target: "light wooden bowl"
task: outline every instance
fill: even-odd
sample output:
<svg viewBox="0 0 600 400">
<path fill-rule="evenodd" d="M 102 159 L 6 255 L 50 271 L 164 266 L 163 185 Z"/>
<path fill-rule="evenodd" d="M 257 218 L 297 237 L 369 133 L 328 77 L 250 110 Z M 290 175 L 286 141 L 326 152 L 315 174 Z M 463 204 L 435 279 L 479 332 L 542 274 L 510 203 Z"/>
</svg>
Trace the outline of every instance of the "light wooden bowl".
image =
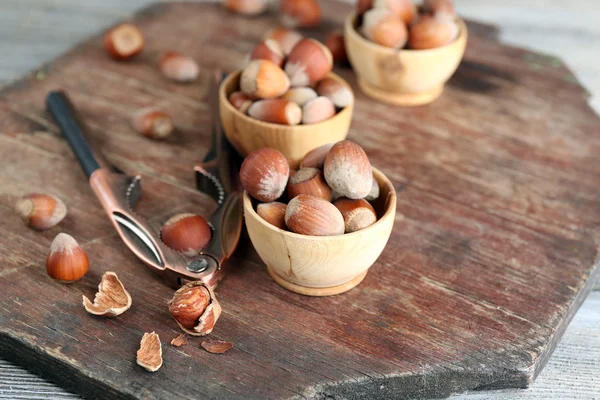
<svg viewBox="0 0 600 400">
<path fill-rule="evenodd" d="M 306 236 L 282 230 L 264 221 L 256 212 L 251 197 L 245 192 L 243 198 L 245 220 L 250 239 L 260 257 L 267 266 L 269 274 L 279 284 L 287 289 L 297 293 L 313 296 L 327 296 L 342 293 L 358 285 L 365 277 L 369 268 L 377 259 L 383 250 L 389 238 L 395 221 L 396 209 L 396 193 L 391 182 L 378 170 L 373 168 L 374 175 L 380 186 L 380 196 L 373 204 L 379 218 L 376 223 L 362 230 L 348 234 L 333 236 Z"/>
<path fill-rule="evenodd" d="M 445 84 L 456 70 L 462 59 L 466 47 L 468 32 L 465 23 L 460 19 L 455 19 L 460 31 L 458 37 L 452 42 L 445 46 L 433 49 L 421 50 L 414 50 L 406 49 L 396 50 L 378 45 L 364 38 L 355 28 L 357 14 L 353 13 L 346 18 L 344 30 L 345 43 L 349 60 L 358 78 L 358 85 L 366 95 L 382 102 L 402 106 L 414 106 L 426 104 L 435 100 L 442 94 Z"/>
<path fill-rule="evenodd" d="M 239 153 L 245 157 L 254 150 L 265 147 L 275 148 L 284 154 L 290 163 L 290 167 L 296 169 L 306 153 L 315 148 L 328 143 L 333 143 L 346 139 L 352 118 L 353 103 L 340 111 L 333 117 L 325 121 L 315 124 L 291 126 L 263 122 L 250 117 L 234 108 L 228 100 L 229 94 L 238 89 L 241 72 L 238 71 L 229 75 L 221 84 L 219 96 L 221 122 L 226 137 Z M 350 87 L 343 79 L 334 73 L 330 73 L 328 77 L 338 80 Z"/>
</svg>

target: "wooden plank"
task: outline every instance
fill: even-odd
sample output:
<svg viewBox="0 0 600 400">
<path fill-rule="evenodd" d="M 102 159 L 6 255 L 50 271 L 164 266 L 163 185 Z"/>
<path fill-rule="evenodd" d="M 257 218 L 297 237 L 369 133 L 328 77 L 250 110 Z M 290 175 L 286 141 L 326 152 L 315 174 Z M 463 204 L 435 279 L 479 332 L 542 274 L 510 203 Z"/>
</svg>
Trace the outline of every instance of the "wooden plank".
<svg viewBox="0 0 600 400">
<path fill-rule="evenodd" d="M 139 213 L 160 222 L 178 210 L 210 211 L 208 199 L 195 200 L 190 191 L 191 165 L 203 155 L 208 132 L 205 99 L 210 68 L 235 69 L 264 31 L 273 24 L 273 15 L 247 20 L 210 5 L 175 4 L 155 6 L 136 18 L 150 45 L 141 59 L 121 65 L 106 58 L 97 37 L 47 67 L 42 81 L 29 77 L 4 92 L 0 112 L 2 183 L 0 190 L 0 213 L 8 223 L 0 229 L 9 244 L 0 249 L 9 256 L 0 273 L 7 295 L 0 309 L 0 346 L 4 354 L 88 396 L 110 393 L 112 397 L 181 398 L 336 396 L 378 398 L 443 395 L 472 388 L 524 387 L 532 383 L 596 276 L 599 211 L 595 184 L 600 171 L 593 161 L 600 145 L 600 123 L 585 103 L 585 92 L 566 68 L 548 58 L 498 44 L 485 35 L 472 35 L 465 61 L 440 100 L 428 107 L 401 109 L 375 104 L 357 93 L 357 105 L 350 137 L 365 147 L 374 164 L 390 177 L 399 191 L 398 211 L 407 218 L 396 226 L 388 247 L 361 286 L 345 295 L 314 300 L 289 293 L 275 285 L 246 241 L 233 259 L 238 267 L 217 291 L 225 310 L 213 337 L 235 342 L 236 348 L 224 356 L 207 355 L 195 342 L 178 350 L 165 345 L 165 367 L 151 377 L 135 365 L 134 354 L 143 331 L 156 330 L 166 343 L 178 333 L 164 305 L 171 292 L 127 252 L 100 211 L 68 149 L 42 108 L 46 92 L 59 87 L 68 89 L 109 158 L 127 171 L 140 170 L 145 176 L 145 194 Z M 26 230 L 11 212 L 17 195 L 34 189 L 54 192 L 64 198 L 71 212 L 60 228 L 78 238 L 92 258 L 92 271 L 81 282 L 67 287 L 50 282 L 43 269 L 44 252 L 59 228 L 42 234 Z M 134 308 L 114 321 L 90 318 L 79 305 L 81 294 L 93 295 L 98 279 L 105 270 L 116 270 L 134 296 Z M 174 113 L 180 131 L 172 141 L 160 144 L 144 140 L 128 129 L 128 115 L 134 108 L 159 103 Z M 204 68 L 201 80 L 182 87 L 164 81 L 153 66 L 159 51 L 177 47 L 197 58 Z M 339 25 L 348 8 L 335 3 L 325 3 L 326 29 Z M 339 72 L 356 88 L 355 77 L 346 69 Z"/>
</svg>

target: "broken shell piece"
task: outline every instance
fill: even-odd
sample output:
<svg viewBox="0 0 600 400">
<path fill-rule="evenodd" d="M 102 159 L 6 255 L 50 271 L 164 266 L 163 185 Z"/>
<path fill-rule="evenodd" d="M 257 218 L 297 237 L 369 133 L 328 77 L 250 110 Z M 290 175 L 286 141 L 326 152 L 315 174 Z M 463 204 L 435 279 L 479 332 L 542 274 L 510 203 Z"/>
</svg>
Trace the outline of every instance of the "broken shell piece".
<svg viewBox="0 0 600 400">
<path fill-rule="evenodd" d="M 87 312 L 94 315 L 109 317 L 118 316 L 130 308 L 132 304 L 132 300 L 130 295 L 125 289 L 122 283 L 114 272 L 109 271 L 104 274 L 98 288 L 98 293 L 96 293 L 93 304 L 86 296 L 83 296 L 83 305 Z"/>
<path fill-rule="evenodd" d="M 187 334 L 183 333 L 176 337 L 171 340 L 171 345 L 173 345 L 175 347 L 179 347 L 183 346 L 187 344 Z"/>
<path fill-rule="evenodd" d="M 150 333 L 144 333 L 140 343 L 140 347 L 137 353 L 137 364 L 151 372 L 155 372 L 161 367 L 163 362 L 162 355 L 162 349 L 159 335 L 154 332 Z"/>
<path fill-rule="evenodd" d="M 212 289 L 202 282 L 198 281 L 193 281 L 183 286 L 177 290 L 169 304 L 169 311 L 180 327 L 185 332 L 194 336 L 203 336 L 209 334 L 212 330 L 221 313 L 221 307 L 216 298 Z"/>
<path fill-rule="evenodd" d="M 211 353 L 216 354 L 220 354 L 224 353 L 234 347 L 234 344 L 230 342 L 218 340 L 211 341 L 203 341 L 201 345 L 205 350 Z"/>
</svg>

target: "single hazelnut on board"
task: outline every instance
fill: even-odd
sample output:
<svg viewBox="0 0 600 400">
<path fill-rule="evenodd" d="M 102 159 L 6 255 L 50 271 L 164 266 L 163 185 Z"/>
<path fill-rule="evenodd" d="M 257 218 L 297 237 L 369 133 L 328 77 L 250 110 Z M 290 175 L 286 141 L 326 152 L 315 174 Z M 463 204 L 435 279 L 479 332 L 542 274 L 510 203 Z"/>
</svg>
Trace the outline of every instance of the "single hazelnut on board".
<svg viewBox="0 0 600 400">
<path fill-rule="evenodd" d="M 207 352 L 215 354 L 222 354 L 234 347 L 234 344 L 230 342 L 218 340 L 213 340 L 209 341 L 203 341 L 200 346 L 205 349 Z"/>
<path fill-rule="evenodd" d="M 332 101 L 326 97 L 320 96 L 305 103 L 302 108 L 302 123 L 306 125 L 318 123 L 326 120 L 332 117 L 336 114 L 336 110 L 334 105 Z"/>
<path fill-rule="evenodd" d="M 31 193 L 22 197 L 16 202 L 15 209 L 17 213 L 28 227 L 38 230 L 46 230 L 55 226 L 63 220 L 67 213 L 67 209 L 64 203 L 58 198 L 54 196 L 40 193 Z"/>
<path fill-rule="evenodd" d="M 261 148 L 250 153 L 243 162 L 240 169 L 240 180 L 243 187 L 252 197 L 259 201 L 267 203 L 277 200 L 283 193 L 286 187 L 288 181 L 290 170 L 288 162 L 284 155 L 277 150 L 270 148 Z"/>
<path fill-rule="evenodd" d="M 120 315 L 130 308 L 132 304 L 131 295 L 127 292 L 122 283 L 114 272 L 108 271 L 103 275 L 96 294 L 93 303 L 85 296 L 83 296 L 83 305 L 87 312 L 94 315 L 108 317 L 112 317 Z"/>
<path fill-rule="evenodd" d="M 163 111 L 152 107 L 139 109 L 133 116 L 131 122 L 133 129 L 137 132 L 147 137 L 154 139 L 164 139 L 170 136 L 174 129 L 173 121 L 170 115 Z"/>
<path fill-rule="evenodd" d="M 184 83 L 193 81 L 198 78 L 200 71 L 198 64 L 190 57 L 175 51 L 167 51 L 161 57 L 159 63 L 159 68 L 163 75 L 169 79 L 178 82 Z"/>
<path fill-rule="evenodd" d="M 321 198 L 303 194 L 301 194 L 291 200 L 288 204 L 285 217 L 286 224 L 291 231 L 299 234 L 315 236 L 325 236 L 340 235 L 344 233 L 344 221 L 342 216 L 338 209 L 330 202 Z"/>
<path fill-rule="evenodd" d="M 413 20 L 417 14 L 417 10 L 415 5 L 412 0 L 374 0 L 373 4 L 373 8 L 379 8 L 388 9 L 391 13 L 399 18 L 403 21 L 405 25 L 410 25 Z"/>
<path fill-rule="evenodd" d="M 458 36 L 459 28 L 453 20 L 442 14 L 435 17 L 425 16 L 420 19 L 420 21 L 413 25 L 410 30 L 408 43 L 410 48 L 415 49 L 430 49 L 444 46 L 450 43 Z"/>
<path fill-rule="evenodd" d="M 357 2 L 357 6 L 356 11 L 359 16 L 363 14 L 367 11 L 373 8 L 373 0 L 358 0 Z"/>
<path fill-rule="evenodd" d="M 287 225 L 286 227 L 285 220 L 286 204 L 279 202 L 272 202 L 268 203 L 262 203 L 258 204 L 256 210 L 257 214 L 267 222 L 276 227 L 280 229 L 287 230 Z"/>
<path fill-rule="evenodd" d="M 324 96 L 331 100 L 335 106 L 339 108 L 343 108 L 353 103 L 354 99 L 353 94 L 351 90 L 348 86 L 337 80 L 332 78 L 325 78 L 318 83 L 316 90 L 319 96 Z"/>
<path fill-rule="evenodd" d="M 240 82 L 240 88 L 244 93 L 264 99 L 274 98 L 282 95 L 290 88 L 290 81 L 288 77 L 278 65 L 268 60 L 253 60 L 246 66 L 241 75 Z"/>
<path fill-rule="evenodd" d="M 195 256 L 210 242 L 212 234 L 211 228 L 202 216 L 189 213 L 183 213 L 170 217 L 164 224 L 161 229 L 160 234 L 162 240 L 168 247 L 189 257 Z"/>
<path fill-rule="evenodd" d="M 265 122 L 295 126 L 300 123 L 302 119 L 302 109 L 294 102 L 283 99 L 268 99 L 255 102 L 249 107 L 247 112 L 250 117 Z"/>
<path fill-rule="evenodd" d="M 345 225 L 345 233 L 351 233 L 365 228 L 376 222 L 377 218 L 375 211 L 369 202 L 363 199 L 354 199 L 340 198 L 333 203 L 336 208 L 340 211 L 343 217 Z"/>
<path fill-rule="evenodd" d="M 224 4 L 227 9 L 233 12 L 245 15 L 252 16 L 260 14 L 266 11 L 269 6 L 269 0 L 225 0 Z"/>
<path fill-rule="evenodd" d="M 247 94 L 240 91 L 237 91 L 230 94 L 229 99 L 230 103 L 237 109 L 242 113 L 246 113 L 253 102 L 252 98 Z"/>
<path fill-rule="evenodd" d="M 282 98 L 287 100 L 292 101 L 300 106 L 302 106 L 310 100 L 314 99 L 318 96 L 315 90 L 309 87 L 295 87 L 297 88 L 292 88 L 287 91 L 282 97 Z"/>
<path fill-rule="evenodd" d="M 334 143 L 329 143 L 318 147 L 308 152 L 304 157 L 300 164 L 300 168 L 317 168 L 322 169 L 324 165 L 325 159 L 327 155 Z"/>
<path fill-rule="evenodd" d="M 72 236 L 64 233 L 59 233 L 52 242 L 46 261 L 46 271 L 50 277 L 61 282 L 68 283 L 74 282 L 82 278 L 89 271 L 89 261 L 86 253 Z"/>
<path fill-rule="evenodd" d="M 288 55 L 298 42 L 303 39 L 303 35 L 294 30 L 286 28 L 281 27 L 270 30 L 266 33 L 263 39 L 271 39 L 276 40 L 280 44 L 283 51 L 285 55 Z"/>
<path fill-rule="evenodd" d="M 454 5 L 452 0 L 423 0 L 423 10 L 426 12 L 436 14 L 441 13 L 445 13 L 451 15 L 455 15 L 456 13 Z"/>
<path fill-rule="evenodd" d="M 332 189 L 342 196 L 352 199 L 358 199 L 363 198 L 368 195 L 371 190 L 373 177 L 372 172 L 372 168 L 365 152 L 358 144 L 348 140 L 344 140 L 333 145 L 326 157 L 324 165 L 324 175 L 327 182 Z"/>
<path fill-rule="evenodd" d="M 267 60 L 271 61 L 276 64 L 280 67 L 283 67 L 285 56 L 280 44 L 276 40 L 272 39 L 266 39 L 254 47 L 250 54 L 250 60 L 255 60 L 260 59 Z"/>
<path fill-rule="evenodd" d="M 376 44 L 387 47 L 396 49 L 404 47 L 408 39 L 408 32 L 405 23 L 387 9 L 383 8 L 375 8 L 366 12 L 363 19 L 362 32 L 365 37 Z"/>
<path fill-rule="evenodd" d="M 289 179 L 287 189 L 289 198 L 293 198 L 301 194 L 309 195 L 321 198 L 328 201 L 331 201 L 332 195 L 332 191 L 324 179 L 322 171 L 316 168 L 303 168 L 299 170 Z"/>
<path fill-rule="evenodd" d="M 107 32 L 104 38 L 104 46 L 106 51 L 115 59 L 124 60 L 128 59 L 140 53 L 144 47 L 144 38 L 142 33 L 134 24 L 124 23 L 113 28 Z"/>
<path fill-rule="evenodd" d="M 140 343 L 140 347 L 137 353 L 136 361 L 138 365 L 150 372 L 155 372 L 163 365 L 162 352 L 162 348 L 159 335 L 154 332 L 150 333 L 144 333 Z"/>
<path fill-rule="evenodd" d="M 348 63 L 348 59 L 345 44 L 343 32 L 335 32 L 331 32 L 327 37 L 325 41 L 325 45 L 330 51 L 332 55 L 334 62 L 342 64 Z"/>
<path fill-rule="evenodd" d="M 321 16 L 321 9 L 317 0 L 282 0 L 280 9 L 281 15 L 281 24 L 289 28 L 304 27 L 311 27 L 316 25 L 320 22 Z"/>
<path fill-rule="evenodd" d="M 212 289 L 202 282 L 198 281 L 193 281 L 183 286 L 177 290 L 169 304 L 169 311 L 180 327 L 185 332 L 194 336 L 203 336 L 209 334 L 212 330 L 221 313 L 221 307 L 216 298 Z"/>
<path fill-rule="evenodd" d="M 329 49 L 318 41 L 313 39 L 303 39 L 293 48 L 287 59 L 284 69 L 289 78 L 292 87 L 304 86 L 308 86 L 324 78 L 333 69 L 333 58 Z"/>
</svg>

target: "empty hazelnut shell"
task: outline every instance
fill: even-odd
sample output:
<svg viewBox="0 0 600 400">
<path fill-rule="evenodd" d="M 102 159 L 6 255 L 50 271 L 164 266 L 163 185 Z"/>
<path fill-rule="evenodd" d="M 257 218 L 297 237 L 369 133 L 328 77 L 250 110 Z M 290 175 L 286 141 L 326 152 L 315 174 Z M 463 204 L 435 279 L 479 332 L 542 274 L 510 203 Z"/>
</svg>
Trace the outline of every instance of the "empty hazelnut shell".
<svg viewBox="0 0 600 400">
<path fill-rule="evenodd" d="M 149 333 L 144 333 L 140 343 L 140 347 L 137 352 L 136 359 L 137 364 L 141 366 L 148 371 L 153 372 L 157 371 L 163 365 L 162 352 L 162 348 L 159 335 L 154 332 Z"/>
<path fill-rule="evenodd" d="M 127 292 L 122 283 L 114 272 L 109 271 L 104 274 L 98 287 L 98 291 L 95 296 L 93 303 L 85 296 L 83 296 L 83 305 L 87 312 L 94 315 L 109 317 L 119 316 L 131 307 L 132 301 L 130 294 Z"/>
</svg>

